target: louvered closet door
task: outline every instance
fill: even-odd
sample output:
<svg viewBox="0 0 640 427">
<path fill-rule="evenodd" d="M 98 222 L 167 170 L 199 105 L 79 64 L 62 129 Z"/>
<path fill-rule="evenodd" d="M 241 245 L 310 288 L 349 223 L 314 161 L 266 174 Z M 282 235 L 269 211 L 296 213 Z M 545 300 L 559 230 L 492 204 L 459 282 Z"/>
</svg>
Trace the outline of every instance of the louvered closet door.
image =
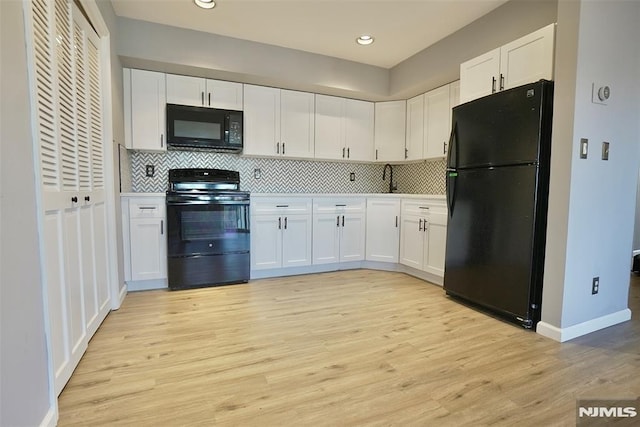
<svg viewBox="0 0 640 427">
<path fill-rule="evenodd" d="M 106 225 L 103 162 L 103 125 L 99 39 L 75 5 L 67 0 L 32 0 L 30 6 L 33 56 L 36 119 L 38 128 L 43 239 L 51 353 L 56 393 L 60 393 L 86 349 L 88 341 L 108 312 L 109 293 L 107 276 Z"/>
</svg>

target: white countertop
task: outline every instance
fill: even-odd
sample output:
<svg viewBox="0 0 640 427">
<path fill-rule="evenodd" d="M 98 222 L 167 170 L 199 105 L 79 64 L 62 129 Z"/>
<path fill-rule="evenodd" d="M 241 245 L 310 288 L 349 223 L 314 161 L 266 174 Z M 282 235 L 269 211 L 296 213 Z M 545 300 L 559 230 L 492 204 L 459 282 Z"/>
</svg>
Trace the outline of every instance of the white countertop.
<svg viewBox="0 0 640 427">
<path fill-rule="evenodd" d="M 305 197 L 309 198 L 328 197 L 343 197 L 384 198 L 426 199 L 437 200 L 445 200 L 446 195 L 420 194 L 390 193 L 251 193 L 251 198 L 262 197 L 269 198 L 278 197 Z M 121 197 L 165 197 L 166 193 L 153 193 L 129 192 L 120 194 Z"/>
</svg>

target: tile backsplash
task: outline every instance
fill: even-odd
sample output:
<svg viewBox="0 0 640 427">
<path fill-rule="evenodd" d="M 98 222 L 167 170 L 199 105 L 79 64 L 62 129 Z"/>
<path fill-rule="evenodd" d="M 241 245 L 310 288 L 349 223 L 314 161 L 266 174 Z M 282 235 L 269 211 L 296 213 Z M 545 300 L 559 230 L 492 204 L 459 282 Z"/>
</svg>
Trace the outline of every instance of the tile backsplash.
<svg viewBox="0 0 640 427">
<path fill-rule="evenodd" d="M 388 191 L 388 181 L 382 181 L 383 164 L 367 164 L 277 159 L 247 158 L 232 154 L 197 151 L 170 151 L 163 153 L 136 152 L 132 151 L 126 163 L 130 163 L 130 172 L 123 167 L 120 174 L 130 173 L 129 177 L 121 177 L 122 182 L 131 182 L 132 192 L 165 192 L 168 187 L 168 170 L 175 168 L 211 168 L 235 170 L 240 172 L 241 189 L 256 193 L 380 193 Z M 398 186 L 398 192 L 416 194 L 445 194 L 445 160 L 437 160 L 425 162 L 393 166 L 394 180 Z M 154 177 L 146 176 L 146 165 L 154 165 Z M 350 181 L 350 173 L 355 173 L 355 181 Z M 259 178 L 255 177 L 258 169 Z"/>
</svg>

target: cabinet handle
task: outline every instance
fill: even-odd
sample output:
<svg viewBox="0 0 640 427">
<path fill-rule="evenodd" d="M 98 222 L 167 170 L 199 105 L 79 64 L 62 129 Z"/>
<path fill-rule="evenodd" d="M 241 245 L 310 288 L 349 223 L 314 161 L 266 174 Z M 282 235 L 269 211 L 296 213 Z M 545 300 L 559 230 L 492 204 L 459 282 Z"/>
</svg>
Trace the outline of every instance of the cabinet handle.
<svg viewBox="0 0 640 427">
<path fill-rule="evenodd" d="M 404 158 L 407 159 L 408 159 L 408 150 L 409 149 L 405 148 L 405 154 Z"/>
<path fill-rule="evenodd" d="M 164 220 L 161 220 L 160 226 L 161 224 L 160 231 L 161 235 L 165 234 L 164 233 Z"/>
<path fill-rule="evenodd" d="M 429 210 L 429 207 L 421 206 L 419 206 L 419 209 L 422 209 Z"/>
<path fill-rule="evenodd" d="M 347 148 L 347 159 L 351 158 L 350 157 L 350 148 Z"/>
<path fill-rule="evenodd" d="M 280 154 L 280 144 L 278 141 L 277 146 L 277 154 Z"/>
<path fill-rule="evenodd" d="M 345 223 L 344 215 L 342 215 L 342 227 L 344 227 L 344 221 Z"/>
<path fill-rule="evenodd" d="M 503 74 L 500 74 L 500 90 L 504 90 L 504 78 Z"/>
<path fill-rule="evenodd" d="M 340 217 L 338 214 L 337 219 L 336 226 L 339 227 L 340 225 Z"/>
<path fill-rule="evenodd" d="M 204 98 L 204 93 L 202 90 L 201 95 L 201 105 L 205 106 L 203 105 L 205 105 Z"/>
<path fill-rule="evenodd" d="M 395 217 L 395 227 L 398 228 L 398 223 L 399 219 L 397 215 Z"/>
<path fill-rule="evenodd" d="M 279 217 L 279 222 L 278 229 L 282 229 L 282 219 L 283 218 Z"/>
<path fill-rule="evenodd" d="M 424 221 L 423 231 L 425 232 L 427 231 L 428 223 L 426 219 Z"/>
<path fill-rule="evenodd" d="M 378 149 L 376 149 L 375 152 L 375 159 L 378 160 Z"/>
<path fill-rule="evenodd" d="M 422 231 L 422 221 L 424 220 L 420 219 L 419 220 L 419 231 Z"/>
<path fill-rule="evenodd" d="M 161 134 L 160 142 L 161 146 L 162 149 L 164 146 L 163 134 Z"/>
<path fill-rule="evenodd" d="M 447 143 L 445 140 L 443 143 L 443 154 L 446 154 L 447 150 L 446 152 L 447 147 Z"/>
<path fill-rule="evenodd" d="M 209 91 L 208 96 L 208 105 L 211 106 L 211 94 Z"/>
<path fill-rule="evenodd" d="M 335 204 L 336 207 L 346 207 L 346 204 Z"/>
<path fill-rule="evenodd" d="M 492 77 L 492 92 L 490 93 L 495 93 L 496 91 L 496 78 L 494 77 Z"/>
<path fill-rule="evenodd" d="M 77 203 L 78 201 L 78 200 L 77 196 L 75 196 L 71 197 L 72 204 L 73 203 Z"/>
<path fill-rule="evenodd" d="M 343 147 L 342 150 L 342 158 L 345 158 L 345 147 Z"/>
<path fill-rule="evenodd" d="M 287 217 L 285 217 L 284 220 L 284 228 L 286 231 L 287 227 Z"/>
<path fill-rule="evenodd" d="M 90 201 L 90 196 L 85 196 L 84 199 L 87 203 L 88 202 Z"/>
<path fill-rule="evenodd" d="M 289 205 L 276 205 L 277 208 L 284 208 L 289 207 Z"/>
<path fill-rule="evenodd" d="M 139 209 L 142 210 L 154 210 L 157 208 L 154 206 L 139 206 Z"/>
<path fill-rule="evenodd" d="M 283 141 L 282 146 L 282 154 L 285 155 L 285 144 Z"/>
</svg>

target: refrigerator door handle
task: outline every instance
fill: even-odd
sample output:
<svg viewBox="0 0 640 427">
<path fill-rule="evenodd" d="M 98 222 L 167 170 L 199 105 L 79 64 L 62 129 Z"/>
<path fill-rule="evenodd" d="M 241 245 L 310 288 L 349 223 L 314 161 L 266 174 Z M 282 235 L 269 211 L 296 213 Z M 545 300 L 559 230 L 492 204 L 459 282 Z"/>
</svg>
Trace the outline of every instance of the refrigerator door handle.
<svg viewBox="0 0 640 427">
<path fill-rule="evenodd" d="M 448 156 L 447 163 L 447 167 L 452 169 L 453 168 L 457 168 L 457 122 L 453 124 L 450 136 L 448 147 L 447 158 Z M 446 149 L 446 142 L 445 144 L 445 151 Z"/>
<path fill-rule="evenodd" d="M 458 172 L 454 170 L 447 171 L 446 184 L 446 191 L 447 203 L 449 218 L 451 218 L 453 213 L 455 200 L 456 180 L 457 180 Z"/>
</svg>

